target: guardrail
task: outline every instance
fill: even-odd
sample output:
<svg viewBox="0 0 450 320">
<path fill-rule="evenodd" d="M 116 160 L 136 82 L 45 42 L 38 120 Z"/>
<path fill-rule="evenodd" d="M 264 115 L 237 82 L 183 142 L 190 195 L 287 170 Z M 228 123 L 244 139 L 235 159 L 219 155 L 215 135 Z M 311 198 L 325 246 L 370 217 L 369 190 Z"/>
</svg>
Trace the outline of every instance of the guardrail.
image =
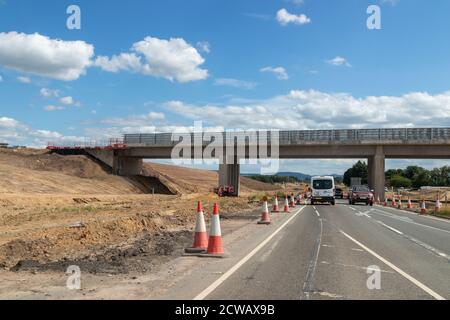
<svg viewBox="0 0 450 320">
<path fill-rule="evenodd" d="M 392 129 L 387 128 L 385 129 L 360 129 L 338 130 L 328 130 L 278 131 L 280 145 L 293 145 L 308 142 L 330 142 L 375 141 L 428 141 L 445 140 L 450 141 L 450 128 L 414 128 Z M 123 140 L 125 144 L 130 145 L 159 146 L 173 146 L 179 142 L 172 140 L 172 133 L 155 133 L 153 134 L 125 134 Z M 226 135 L 224 138 L 225 133 L 210 133 L 211 135 L 220 136 L 226 141 L 233 140 L 246 139 L 247 143 L 250 139 L 249 136 L 253 131 L 243 132 L 232 132 L 231 136 Z M 192 142 L 198 139 L 202 140 L 203 133 L 190 133 Z M 271 131 L 253 132 L 258 138 L 262 132 L 267 136 L 268 141 L 270 141 Z M 202 142 L 206 144 L 210 142 L 206 141 Z"/>
</svg>

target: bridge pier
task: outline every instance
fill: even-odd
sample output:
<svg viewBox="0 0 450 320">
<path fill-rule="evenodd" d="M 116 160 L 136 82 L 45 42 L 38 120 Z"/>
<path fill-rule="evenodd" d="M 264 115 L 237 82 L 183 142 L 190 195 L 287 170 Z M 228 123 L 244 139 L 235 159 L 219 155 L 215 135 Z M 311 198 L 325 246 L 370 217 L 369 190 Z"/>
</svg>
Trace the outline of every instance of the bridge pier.
<svg viewBox="0 0 450 320">
<path fill-rule="evenodd" d="M 240 194 L 240 166 L 237 162 L 237 161 L 233 164 L 220 164 L 219 167 L 219 186 L 233 186 L 234 190 L 234 192 L 233 196 L 239 196 Z"/>
<path fill-rule="evenodd" d="M 383 151 L 383 146 L 377 146 L 375 155 L 368 158 L 368 182 L 370 189 L 374 190 L 375 200 L 379 197 L 382 202 L 385 196 L 385 155 Z"/>
</svg>

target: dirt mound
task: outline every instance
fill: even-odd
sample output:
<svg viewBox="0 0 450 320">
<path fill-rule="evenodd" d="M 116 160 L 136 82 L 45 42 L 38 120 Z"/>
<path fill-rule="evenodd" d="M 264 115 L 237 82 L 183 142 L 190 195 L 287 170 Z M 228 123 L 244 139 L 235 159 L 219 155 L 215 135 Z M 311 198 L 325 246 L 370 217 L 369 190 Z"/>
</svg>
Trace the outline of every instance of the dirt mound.
<svg viewBox="0 0 450 320">
<path fill-rule="evenodd" d="M 145 163 L 144 166 L 149 175 L 155 175 L 164 180 L 166 185 L 172 186 L 173 190 L 177 190 L 177 193 L 205 193 L 212 192 L 218 185 L 218 174 L 216 171 L 212 171 L 197 169 L 181 167 L 169 165 L 153 163 Z M 261 182 L 245 177 L 241 177 L 241 188 L 243 192 L 266 191 L 275 191 L 279 189 L 279 187 Z"/>
</svg>

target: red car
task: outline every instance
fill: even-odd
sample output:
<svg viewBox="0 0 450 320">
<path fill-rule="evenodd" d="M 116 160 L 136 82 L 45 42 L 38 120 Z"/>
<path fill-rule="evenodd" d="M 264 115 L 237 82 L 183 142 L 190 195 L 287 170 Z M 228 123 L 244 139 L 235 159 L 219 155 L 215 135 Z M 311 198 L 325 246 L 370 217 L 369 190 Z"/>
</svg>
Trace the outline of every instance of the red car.
<svg viewBox="0 0 450 320">
<path fill-rule="evenodd" d="M 374 204 L 374 196 L 372 191 L 366 186 L 354 186 L 350 192 L 349 197 L 349 205 L 353 205 L 357 203 L 364 203 L 367 205 L 373 206 Z"/>
</svg>

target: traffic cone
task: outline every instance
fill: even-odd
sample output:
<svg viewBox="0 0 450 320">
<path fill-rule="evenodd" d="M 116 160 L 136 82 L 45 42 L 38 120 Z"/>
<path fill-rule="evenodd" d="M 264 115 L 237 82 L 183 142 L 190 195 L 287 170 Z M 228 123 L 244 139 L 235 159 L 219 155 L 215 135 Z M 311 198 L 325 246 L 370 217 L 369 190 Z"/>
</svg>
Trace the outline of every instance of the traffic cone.
<svg viewBox="0 0 450 320">
<path fill-rule="evenodd" d="M 386 207 L 388 206 L 388 200 L 386 197 L 383 205 Z"/>
<path fill-rule="evenodd" d="M 262 214 L 261 219 L 262 220 L 258 221 L 258 224 L 263 224 L 267 225 L 271 223 L 270 218 L 267 202 L 265 201 L 264 201 L 262 209 L 263 210 Z"/>
<path fill-rule="evenodd" d="M 273 207 L 272 212 L 277 213 L 280 211 L 279 208 L 278 196 L 275 197 L 275 198 Z"/>
<path fill-rule="evenodd" d="M 286 196 L 285 200 L 284 211 L 285 213 L 289 213 L 290 209 L 289 211 L 289 206 L 288 197 Z"/>
<path fill-rule="evenodd" d="M 210 229 L 208 245 L 207 254 L 214 255 L 220 255 L 224 254 L 224 250 L 222 244 L 222 239 L 220 223 L 219 208 L 217 203 L 214 204 L 213 214 L 211 220 L 211 225 Z"/>
<path fill-rule="evenodd" d="M 420 213 L 423 214 L 427 214 L 427 212 L 426 205 L 424 200 L 422 200 L 421 205 L 421 209 Z"/>
<path fill-rule="evenodd" d="M 396 207 L 397 205 L 396 199 L 394 195 L 392 202 L 392 207 Z"/>
<path fill-rule="evenodd" d="M 408 202 L 407 207 L 408 209 L 412 209 L 412 203 L 410 197 L 408 197 Z"/>
<path fill-rule="evenodd" d="M 290 207 L 295 207 L 295 202 L 294 195 L 291 195 L 290 200 L 290 205 L 289 203 Z"/>
<path fill-rule="evenodd" d="M 441 205 L 439 197 L 437 197 L 435 204 L 435 212 L 439 212 L 441 207 Z"/>
<path fill-rule="evenodd" d="M 192 248 L 186 248 L 185 251 L 187 253 L 198 253 L 205 252 L 208 247 L 208 236 L 206 231 L 206 227 L 204 217 L 204 213 L 202 204 L 199 200 L 197 208 L 197 218 L 195 231 L 194 242 Z"/>
</svg>

